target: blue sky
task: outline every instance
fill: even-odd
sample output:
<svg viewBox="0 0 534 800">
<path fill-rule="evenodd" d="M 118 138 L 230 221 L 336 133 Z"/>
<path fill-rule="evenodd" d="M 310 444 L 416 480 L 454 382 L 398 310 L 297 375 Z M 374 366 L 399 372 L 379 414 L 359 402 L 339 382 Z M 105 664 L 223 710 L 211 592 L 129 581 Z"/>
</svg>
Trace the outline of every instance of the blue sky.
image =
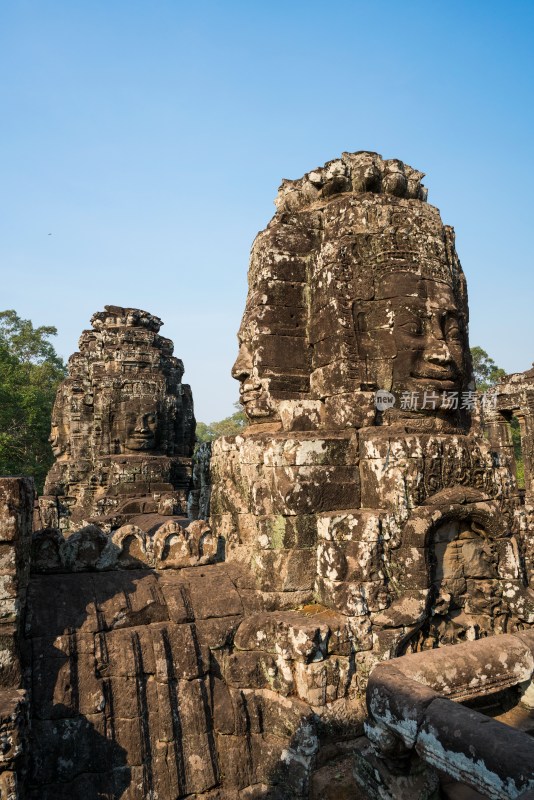
<svg viewBox="0 0 534 800">
<path fill-rule="evenodd" d="M 236 334 L 245 300 L 247 264 L 251 242 L 275 211 L 272 202 L 282 177 L 295 178 L 347 150 L 374 149 L 387 158 L 399 158 L 427 173 L 430 202 L 440 207 L 444 221 L 455 226 L 458 250 L 469 282 L 472 344 L 482 345 L 508 372 L 528 369 L 533 361 L 534 238 L 532 232 L 534 173 L 533 153 L 534 2 L 481 0 L 340 2 L 186 2 L 171 0 L 11 0 L 0 5 L 0 109 L 0 220 L 1 308 L 12 308 L 35 323 L 57 325 L 56 347 L 65 358 L 76 349 L 78 337 L 93 312 L 108 304 L 142 307 L 162 317 L 193 388 L 197 418 L 208 422 L 230 414 L 238 389 L 229 373 L 236 354 Z"/>
</svg>

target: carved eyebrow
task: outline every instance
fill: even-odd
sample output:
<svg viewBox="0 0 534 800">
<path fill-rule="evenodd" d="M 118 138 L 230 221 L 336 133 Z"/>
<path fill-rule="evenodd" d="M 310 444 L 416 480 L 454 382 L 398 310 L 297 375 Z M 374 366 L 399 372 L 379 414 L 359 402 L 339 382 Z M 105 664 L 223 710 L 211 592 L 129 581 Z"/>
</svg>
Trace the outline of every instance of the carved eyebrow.
<svg viewBox="0 0 534 800">
<path fill-rule="evenodd" d="M 415 320 L 420 321 L 420 320 L 429 316 L 427 310 L 422 306 L 417 308 L 403 307 L 395 314 L 396 321 L 398 321 L 400 325 L 404 321 L 404 317 L 408 317 L 411 318 L 407 321 Z"/>
<path fill-rule="evenodd" d="M 442 322 L 444 324 L 451 320 L 459 323 L 459 312 L 455 309 L 444 309 L 439 314 L 439 318 Z"/>
</svg>

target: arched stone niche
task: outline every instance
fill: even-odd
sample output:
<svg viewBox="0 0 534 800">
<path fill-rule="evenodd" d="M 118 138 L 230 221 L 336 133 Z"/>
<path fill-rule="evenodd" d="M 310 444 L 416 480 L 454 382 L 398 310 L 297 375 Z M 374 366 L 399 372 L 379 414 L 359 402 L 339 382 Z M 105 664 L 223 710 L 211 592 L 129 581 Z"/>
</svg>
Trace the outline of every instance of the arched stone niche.
<svg viewBox="0 0 534 800">
<path fill-rule="evenodd" d="M 406 650 L 413 652 L 468 640 L 473 640 L 498 632 L 505 632 L 508 613 L 502 607 L 502 589 L 499 577 L 499 554 L 497 544 L 505 544 L 507 563 L 515 562 L 514 573 L 519 573 L 520 564 L 511 539 L 495 540 L 472 518 L 451 517 L 436 524 L 431 533 L 428 557 L 430 580 L 427 613 L 424 623 L 407 642 Z"/>
<path fill-rule="evenodd" d="M 374 625 L 383 630 L 397 628 L 390 643 L 392 656 L 484 637 L 496 633 L 512 632 L 534 622 L 534 594 L 526 585 L 522 555 L 516 539 L 504 516 L 494 501 L 487 501 L 479 492 L 458 488 L 445 491 L 428 500 L 430 504 L 415 510 L 403 531 L 400 547 L 391 554 L 391 587 L 397 596 L 388 609 L 374 619 Z"/>
</svg>

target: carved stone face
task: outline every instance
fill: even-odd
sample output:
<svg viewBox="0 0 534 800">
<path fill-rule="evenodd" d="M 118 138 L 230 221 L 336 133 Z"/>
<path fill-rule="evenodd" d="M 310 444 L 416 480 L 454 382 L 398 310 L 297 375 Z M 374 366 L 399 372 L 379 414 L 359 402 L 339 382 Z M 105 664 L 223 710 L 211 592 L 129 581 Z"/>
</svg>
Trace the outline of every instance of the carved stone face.
<svg viewBox="0 0 534 800">
<path fill-rule="evenodd" d="M 247 304 L 238 336 L 240 349 L 231 374 L 240 382 L 240 397 L 249 421 L 293 424 L 303 409 L 315 409 L 316 416 L 305 423 L 315 426 L 369 424 L 370 416 L 362 409 L 373 402 L 368 394 L 383 389 L 408 402 L 405 393 L 421 396 L 420 405 L 397 405 L 388 418 L 393 419 L 400 411 L 413 410 L 451 423 L 450 412 L 459 408 L 470 379 L 465 280 L 455 251 L 453 231 L 442 223 L 438 210 L 424 203 L 425 193 L 420 184 L 422 174 L 395 160 L 385 161 L 373 153 L 344 154 L 342 159 L 306 175 L 301 181 L 283 183 L 277 202 L 278 213 L 255 241 L 251 256 Z"/>
<path fill-rule="evenodd" d="M 66 451 L 66 443 L 64 435 L 63 437 L 59 426 L 52 420 L 51 429 L 51 433 L 49 437 L 49 442 L 51 446 L 53 454 L 57 458 L 64 454 Z"/>
<path fill-rule="evenodd" d="M 48 439 L 54 455 L 56 459 L 60 458 L 69 452 L 69 439 L 70 427 L 66 410 L 66 403 L 65 394 L 60 387 L 57 393 L 52 413 L 51 426 L 51 432 Z"/>
<path fill-rule="evenodd" d="M 354 304 L 353 315 L 364 382 L 371 387 L 397 392 L 434 392 L 439 395 L 443 392 L 460 391 L 465 370 L 465 358 L 466 340 L 463 317 L 453 290 L 445 283 L 405 272 L 394 272 L 376 280 L 375 300 Z"/>
<path fill-rule="evenodd" d="M 245 412 L 250 419 L 254 420 L 269 417 L 274 409 L 269 389 L 268 381 L 259 377 L 257 364 L 254 363 L 254 351 L 250 342 L 243 340 L 240 344 L 238 356 L 232 368 L 232 376 L 240 382 L 240 399 Z"/>
<path fill-rule="evenodd" d="M 408 643 L 408 651 L 417 651 L 488 635 L 495 631 L 495 617 L 500 601 L 500 594 L 497 588 L 499 577 L 497 570 L 498 559 L 494 544 L 485 532 L 465 521 L 450 520 L 442 525 L 434 532 L 430 558 L 432 587 L 431 592 L 432 604 L 429 617 Z"/>
<path fill-rule="evenodd" d="M 265 338 L 262 317 L 262 306 L 249 301 L 238 333 L 239 350 L 237 358 L 232 368 L 231 374 L 240 384 L 240 399 L 246 414 L 251 421 L 260 421 L 272 415 L 274 410 L 274 404 L 270 391 L 270 381 L 262 362 L 263 349 L 262 342 Z"/>
<path fill-rule="evenodd" d="M 147 411 L 145 410 L 136 415 L 134 414 L 130 415 L 127 421 L 126 437 L 125 444 L 126 449 L 135 451 L 140 450 L 153 450 L 156 446 L 156 436 L 158 424 L 157 419 L 157 411 L 153 410 Z"/>
<path fill-rule="evenodd" d="M 132 452 L 153 450 L 157 447 L 158 413 L 156 405 L 151 398 L 140 398 L 121 402 L 118 407 L 113 428 L 113 436 L 119 443 L 121 451 Z"/>
</svg>

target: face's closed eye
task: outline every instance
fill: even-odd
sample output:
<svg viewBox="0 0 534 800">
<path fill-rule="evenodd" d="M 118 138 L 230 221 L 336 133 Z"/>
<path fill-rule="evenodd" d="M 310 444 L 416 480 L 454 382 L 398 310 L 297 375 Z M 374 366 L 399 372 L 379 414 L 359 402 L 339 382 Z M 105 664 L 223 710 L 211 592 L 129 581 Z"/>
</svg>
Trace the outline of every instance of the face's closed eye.
<svg viewBox="0 0 534 800">
<path fill-rule="evenodd" d="M 424 331 L 424 321 L 422 317 L 414 313 L 406 312 L 397 323 L 397 328 L 405 334 L 412 336 L 421 336 Z"/>
</svg>

